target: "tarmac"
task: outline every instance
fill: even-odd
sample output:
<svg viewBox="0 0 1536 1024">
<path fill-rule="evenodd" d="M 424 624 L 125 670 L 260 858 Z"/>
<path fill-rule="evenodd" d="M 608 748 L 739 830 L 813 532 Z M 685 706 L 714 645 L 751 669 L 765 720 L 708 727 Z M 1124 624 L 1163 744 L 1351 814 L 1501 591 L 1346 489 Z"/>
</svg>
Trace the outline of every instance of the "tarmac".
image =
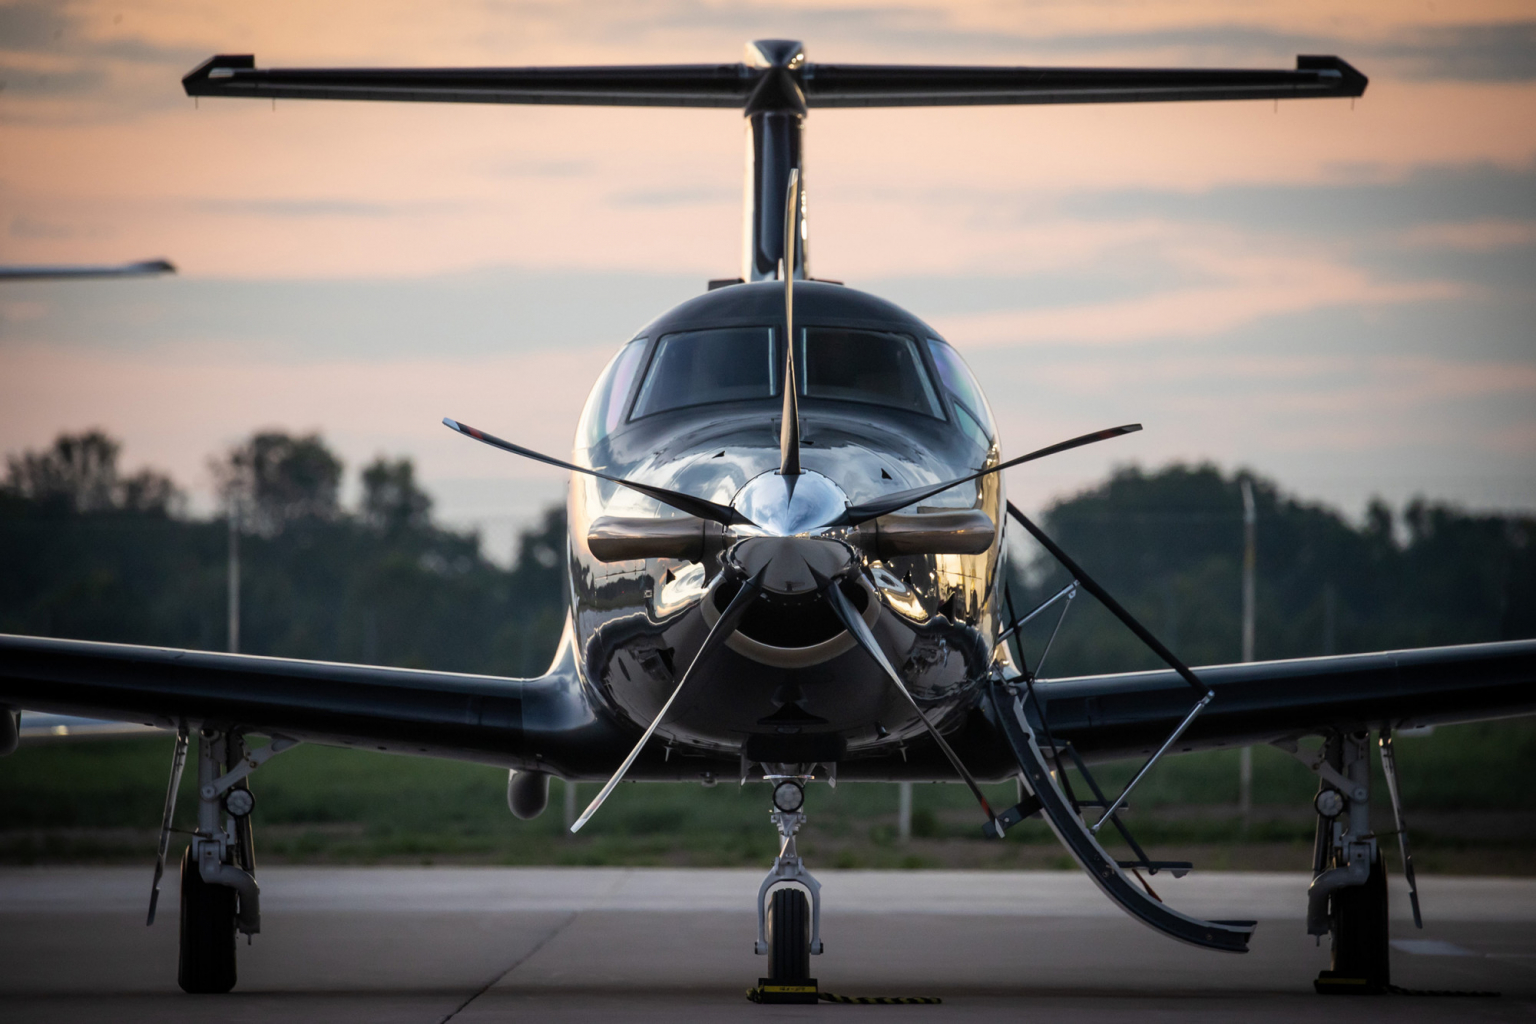
<svg viewBox="0 0 1536 1024">
<path fill-rule="evenodd" d="M 1328 963 L 1328 949 L 1304 933 L 1305 874 L 1210 873 L 1153 882 L 1170 905 L 1196 915 L 1260 920 L 1248 955 L 1221 954 L 1180 945 L 1129 919 L 1075 872 L 822 872 L 826 954 L 811 961 L 822 990 L 854 996 L 934 996 L 944 1003 L 924 1006 L 759 1006 L 743 997 L 766 967 L 752 951 L 759 872 L 728 870 L 539 868 L 263 868 L 263 931 L 239 951 L 240 985 L 228 996 L 186 996 L 176 986 L 177 897 L 174 876 L 168 877 L 158 923 L 144 927 L 151 874 L 147 868 L 0 868 L 0 1019 L 7 1021 L 348 1021 L 474 1024 L 495 1021 L 763 1021 L 810 1018 L 1079 1022 L 1288 1021 L 1347 1012 L 1352 1021 L 1505 1020 L 1536 1017 L 1536 880 L 1434 877 L 1420 880 L 1426 928 L 1416 932 L 1398 879 L 1393 890 L 1393 982 L 1408 989 L 1434 991 L 1497 991 L 1499 998 L 1415 995 L 1328 999 L 1312 994 L 1311 979 Z"/>
</svg>

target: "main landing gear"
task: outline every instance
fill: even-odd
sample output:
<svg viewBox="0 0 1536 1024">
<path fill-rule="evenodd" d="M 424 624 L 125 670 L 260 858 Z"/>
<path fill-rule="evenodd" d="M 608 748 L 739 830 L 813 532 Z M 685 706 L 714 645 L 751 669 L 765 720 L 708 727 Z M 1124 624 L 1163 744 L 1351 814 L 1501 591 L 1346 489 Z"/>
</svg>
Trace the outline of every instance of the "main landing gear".
<svg viewBox="0 0 1536 1024">
<path fill-rule="evenodd" d="M 297 741 L 277 736 L 263 749 L 248 751 L 242 734 L 205 728 L 198 733 L 198 822 L 180 865 L 180 921 L 178 983 L 188 993 L 209 994 L 226 993 L 236 985 L 236 932 L 251 936 L 260 931 L 259 889 L 254 876 L 254 836 L 249 816 L 255 805 L 246 777 L 272 756 L 296 745 Z M 172 826 L 175 803 L 188 750 L 188 730 L 184 723 L 178 732 L 164 812 L 147 924 L 154 924 Z"/>
<path fill-rule="evenodd" d="M 814 776 L 800 771 L 803 766 L 777 766 L 780 774 L 765 774 L 764 779 L 773 785 L 774 809 L 770 816 L 782 839 L 776 861 L 761 885 L 757 899 L 758 930 L 755 953 L 768 956 L 768 976 L 761 978 L 751 997 L 762 1003 L 816 1003 L 819 997 L 816 979 L 810 976 L 810 956 L 822 954 L 824 947 L 820 936 L 821 884 L 806 869 L 796 847 L 796 834 L 804 821 L 804 787 Z"/>
<path fill-rule="evenodd" d="M 1390 989 L 1388 901 L 1386 874 L 1377 840 L 1370 826 L 1369 803 L 1370 765 L 1368 732 L 1331 736 L 1315 754 L 1290 750 L 1321 777 L 1315 804 L 1318 815 L 1314 854 L 1314 877 L 1309 889 L 1307 921 L 1309 935 L 1332 935 L 1332 964 L 1313 981 L 1318 994 L 1382 994 Z M 1391 773 L 1394 810 L 1402 831 L 1390 746 L 1390 733 L 1383 733 L 1384 767 Z M 1414 908 L 1417 919 L 1417 898 L 1414 892 Z"/>
</svg>

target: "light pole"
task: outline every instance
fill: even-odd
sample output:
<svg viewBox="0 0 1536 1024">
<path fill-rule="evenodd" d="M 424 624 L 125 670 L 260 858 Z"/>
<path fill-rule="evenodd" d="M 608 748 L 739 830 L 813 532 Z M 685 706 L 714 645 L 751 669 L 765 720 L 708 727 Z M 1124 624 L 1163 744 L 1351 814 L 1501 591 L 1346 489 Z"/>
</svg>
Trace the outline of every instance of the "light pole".
<svg viewBox="0 0 1536 1024">
<path fill-rule="evenodd" d="M 238 653 L 240 645 L 240 590 L 239 503 L 238 498 L 231 494 L 228 515 L 227 632 L 227 650 L 232 653 Z"/>
<path fill-rule="evenodd" d="M 1244 511 L 1244 533 L 1245 537 L 1242 585 L 1242 623 L 1241 627 L 1242 661 L 1248 663 L 1254 660 L 1255 633 L 1256 569 L 1256 507 L 1250 480 L 1245 478 L 1241 482 Z M 1244 830 L 1248 828 L 1252 807 L 1252 747 L 1244 746 L 1240 751 L 1239 782 L 1239 808 Z"/>
</svg>

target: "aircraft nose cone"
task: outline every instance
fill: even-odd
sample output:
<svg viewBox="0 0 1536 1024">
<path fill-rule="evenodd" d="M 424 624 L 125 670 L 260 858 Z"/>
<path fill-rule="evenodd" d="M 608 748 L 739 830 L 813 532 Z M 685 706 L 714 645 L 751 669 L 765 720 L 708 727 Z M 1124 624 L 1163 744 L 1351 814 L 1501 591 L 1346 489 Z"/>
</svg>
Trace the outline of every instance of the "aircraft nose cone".
<svg viewBox="0 0 1536 1024">
<path fill-rule="evenodd" d="M 741 488 L 731 504 L 769 536 L 790 537 L 825 526 L 842 514 L 848 504 L 847 496 L 832 480 L 811 470 L 789 478 L 771 470 L 754 478 Z"/>
<path fill-rule="evenodd" d="M 749 577 L 766 567 L 761 583 L 765 590 L 784 595 L 810 594 L 817 590 L 816 573 L 827 579 L 838 576 L 856 561 L 856 553 L 845 543 L 835 538 L 800 537 L 756 537 L 743 540 L 733 548 L 730 557 Z"/>
</svg>

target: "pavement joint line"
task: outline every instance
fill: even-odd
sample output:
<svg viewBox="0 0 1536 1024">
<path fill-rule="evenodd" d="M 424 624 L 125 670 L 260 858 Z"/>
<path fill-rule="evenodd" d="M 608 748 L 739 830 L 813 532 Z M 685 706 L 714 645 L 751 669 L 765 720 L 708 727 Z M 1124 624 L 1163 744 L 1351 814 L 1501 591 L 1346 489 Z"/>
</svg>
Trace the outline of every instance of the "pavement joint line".
<svg viewBox="0 0 1536 1024">
<path fill-rule="evenodd" d="M 439 1024 L 445 1024 L 464 1010 L 473 1002 L 529 960 L 573 923 L 582 914 L 579 910 L 573 912 L 523 955 L 517 958 L 504 970 L 474 992 L 452 1011 L 440 1019 Z"/>
</svg>

